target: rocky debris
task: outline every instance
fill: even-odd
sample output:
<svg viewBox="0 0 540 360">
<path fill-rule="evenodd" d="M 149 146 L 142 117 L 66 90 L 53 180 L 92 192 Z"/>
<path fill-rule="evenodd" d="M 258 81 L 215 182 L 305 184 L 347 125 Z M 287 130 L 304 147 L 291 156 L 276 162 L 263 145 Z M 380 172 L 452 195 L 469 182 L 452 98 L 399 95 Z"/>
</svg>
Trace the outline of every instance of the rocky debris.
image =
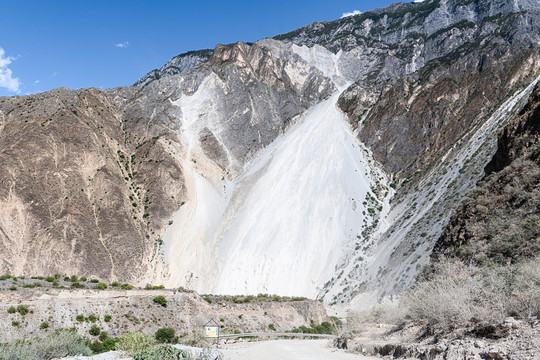
<svg viewBox="0 0 540 360">
<path fill-rule="evenodd" d="M 388 333 L 381 339 L 368 339 L 364 338 L 359 342 L 353 339 L 350 343 L 350 350 L 368 355 L 378 355 L 389 358 L 402 359 L 409 358 L 431 360 L 459 360 L 463 359 L 478 360 L 496 359 L 501 360 L 535 360 L 540 350 L 540 321 L 532 318 L 528 321 L 508 319 L 501 325 L 490 325 L 494 328 L 506 328 L 506 335 L 499 338 L 494 338 L 489 335 L 485 337 L 466 329 L 458 329 L 451 334 L 418 338 L 422 331 L 410 334 L 404 332 Z"/>
</svg>

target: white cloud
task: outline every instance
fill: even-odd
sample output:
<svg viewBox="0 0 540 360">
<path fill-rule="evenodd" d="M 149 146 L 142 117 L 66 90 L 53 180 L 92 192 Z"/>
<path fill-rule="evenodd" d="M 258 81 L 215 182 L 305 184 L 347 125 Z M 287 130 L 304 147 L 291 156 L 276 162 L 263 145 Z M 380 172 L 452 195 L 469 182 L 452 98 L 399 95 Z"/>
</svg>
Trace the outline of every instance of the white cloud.
<svg viewBox="0 0 540 360">
<path fill-rule="evenodd" d="M 40 80 L 36 80 L 35 79 L 34 84 L 39 84 L 40 82 Z"/>
<path fill-rule="evenodd" d="M 126 42 L 114 44 L 114 46 L 120 48 L 124 48 L 128 47 L 129 43 L 127 40 Z"/>
<path fill-rule="evenodd" d="M 347 12 L 342 14 L 341 18 L 343 18 L 351 16 L 358 15 L 362 14 L 362 12 L 358 10 L 354 10 L 351 12 Z"/>
<path fill-rule="evenodd" d="M 412 2 L 416 3 L 420 3 L 426 1 L 424 0 L 415 0 Z"/>
<path fill-rule="evenodd" d="M 19 79 L 13 76 L 12 71 L 8 67 L 15 59 L 11 57 L 5 55 L 4 49 L 0 47 L 0 87 L 5 88 L 12 92 L 16 93 L 20 93 L 20 87 L 21 83 Z"/>
</svg>

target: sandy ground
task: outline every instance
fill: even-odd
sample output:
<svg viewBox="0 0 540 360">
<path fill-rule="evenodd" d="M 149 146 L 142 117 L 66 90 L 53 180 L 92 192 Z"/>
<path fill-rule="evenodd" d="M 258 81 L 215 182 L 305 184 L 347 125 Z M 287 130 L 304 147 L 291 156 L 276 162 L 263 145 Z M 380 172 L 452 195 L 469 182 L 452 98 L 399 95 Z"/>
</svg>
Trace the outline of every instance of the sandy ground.
<svg viewBox="0 0 540 360">
<path fill-rule="evenodd" d="M 360 355 L 349 354 L 341 350 L 333 349 L 328 347 L 328 340 L 277 340 L 273 341 L 269 341 L 250 343 L 238 343 L 231 345 L 226 345 L 222 348 L 220 348 L 225 360 L 274 360 L 278 359 L 283 360 L 348 360 L 379 359 L 375 357 L 368 357 Z"/>
</svg>

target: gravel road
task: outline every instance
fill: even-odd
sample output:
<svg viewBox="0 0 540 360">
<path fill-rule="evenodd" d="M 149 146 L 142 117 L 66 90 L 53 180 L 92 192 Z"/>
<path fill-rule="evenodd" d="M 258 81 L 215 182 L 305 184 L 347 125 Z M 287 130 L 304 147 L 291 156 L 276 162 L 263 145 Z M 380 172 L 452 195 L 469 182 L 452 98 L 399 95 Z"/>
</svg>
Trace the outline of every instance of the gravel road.
<svg viewBox="0 0 540 360">
<path fill-rule="evenodd" d="M 227 345 L 220 349 L 226 360 L 278 360 L 351 360 L 376 359 L 378 358 L 351 354 L 336 349 L 328 348 L 328 340 L 277 340 L 273 341 L 269 341 L 250 343 L 238 343 L 231 345 Z"/>
</svg>

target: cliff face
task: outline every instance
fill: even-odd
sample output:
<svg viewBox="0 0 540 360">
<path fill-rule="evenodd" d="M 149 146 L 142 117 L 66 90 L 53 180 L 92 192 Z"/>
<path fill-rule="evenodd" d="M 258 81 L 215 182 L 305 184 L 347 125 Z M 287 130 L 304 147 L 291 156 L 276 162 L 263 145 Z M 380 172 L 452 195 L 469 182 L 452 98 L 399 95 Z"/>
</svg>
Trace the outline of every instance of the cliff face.
<svg viewBox="0 0 540 360">
<path fill-rule="evenodd" d="M 493 262 L 506 264 L 537 255 L 540 250 L 540 128 L 540 86 L 537 86 L 524 109 L 506 125 L 499 137 L 497 150 L 492 160 L 486 167 L 486 175 L 468 195 L 455 213 L 445 231 L 436 243 L 432 257 L 436 259 L 444 255 L 483 265 L 488 265 Z"/>
<path fill-rule="evenodd" d="M 169 220 L 170 215 L 185 199 L 184 177 L 178 162 L 165 147 L 170 135 L 151 125 L 140 138 L 128 130 L 132 119 L 103 92 L 93 89 L 74 91 L 66 89 L 57 89 L 46 93 L 31 96 L 0 99 L 0 204 L 0 242 L 3 249 L 1 260 L 2 271 L 17 274 L 53 273 L 57 272 L 91 274 L 104 278 L 132 279 L 144 269 L 154 250 L 153 246 Z"/>
</svg>

